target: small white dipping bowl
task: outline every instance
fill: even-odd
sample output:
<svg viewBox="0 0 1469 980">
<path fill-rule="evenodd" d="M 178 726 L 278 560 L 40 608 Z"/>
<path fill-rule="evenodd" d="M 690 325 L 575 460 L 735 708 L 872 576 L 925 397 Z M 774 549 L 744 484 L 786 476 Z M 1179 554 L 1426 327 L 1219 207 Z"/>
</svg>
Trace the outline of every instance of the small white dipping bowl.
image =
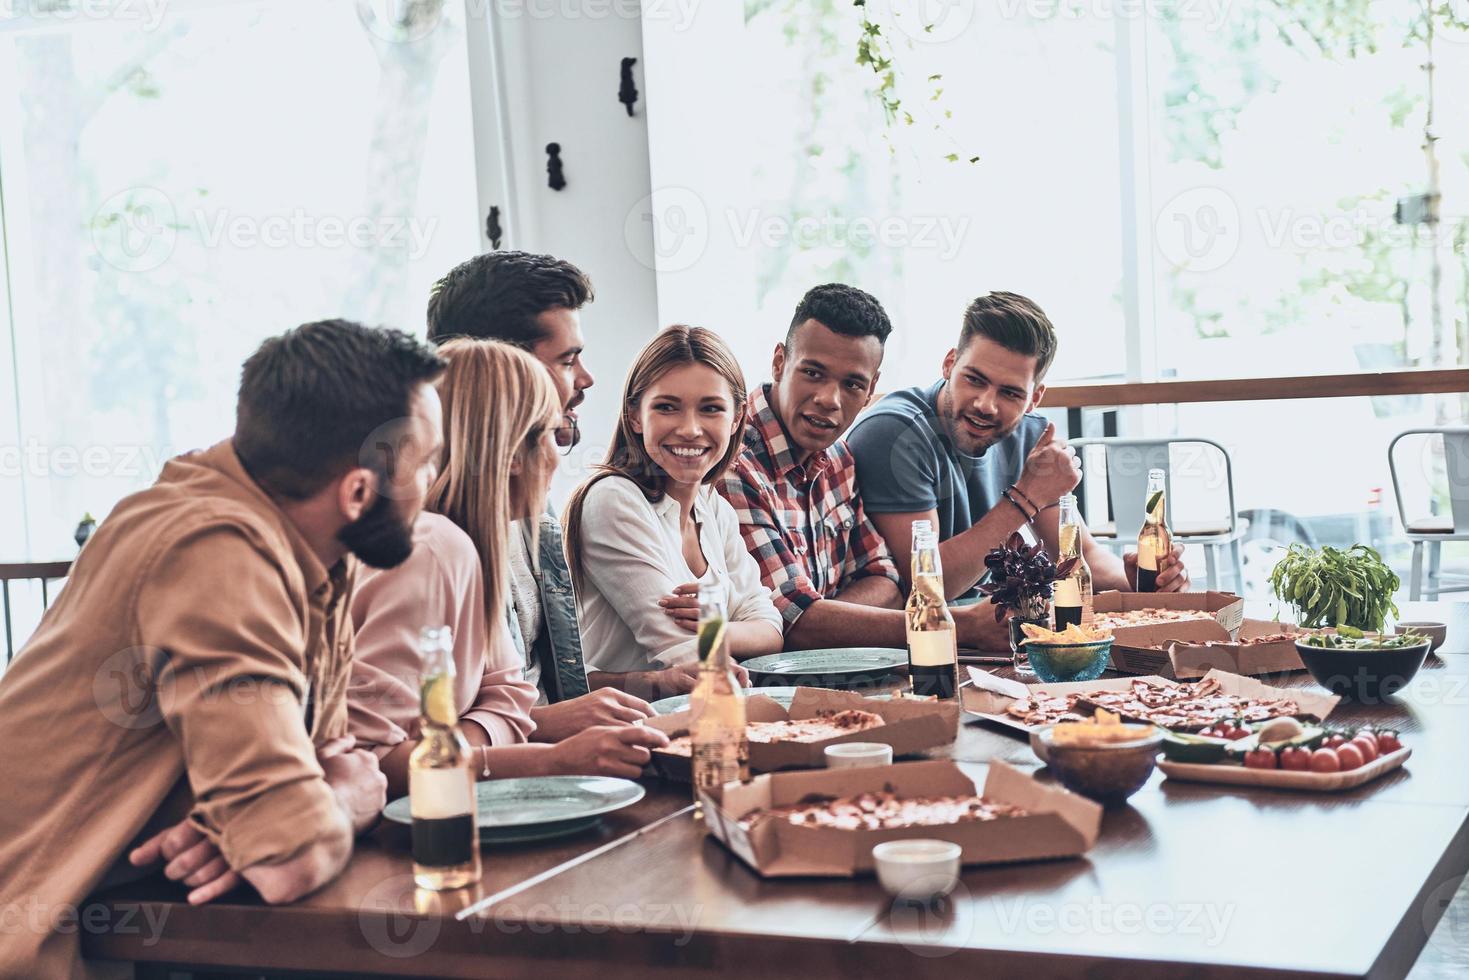
<svg viewBox="0 0 1469 980">
<path fill-rule="evenodd" d="M 827 767 L 835 769 L 846 768 L 857 768 L 888 765 L 893 762 L 892 746 L 882 743 L 860 742 L 850 742 L 827 746 L 824 751 Z"/>
<path fill-rule="evenodd" d="M 935 839 L 905 839 L 885 842 L 874 846 L 873 854 L 877 875 L 881 884 L 887 892 L 901 899 L 920 902 L 948 894 L 958 882 L 962 849 L 959 844 Z"/>
</svg>

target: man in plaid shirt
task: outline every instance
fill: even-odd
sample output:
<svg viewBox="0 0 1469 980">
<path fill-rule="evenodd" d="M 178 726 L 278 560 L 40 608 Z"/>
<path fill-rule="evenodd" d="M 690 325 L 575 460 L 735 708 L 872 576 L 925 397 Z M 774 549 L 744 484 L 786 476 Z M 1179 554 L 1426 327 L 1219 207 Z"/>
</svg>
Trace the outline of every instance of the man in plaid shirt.
<svg viewBox="0 0 1469 980">
<path fill-rule="evenodd" d="M 906 626 L 899 575 L 887 546 L 864 511 L 857 486 L 855 460 L 841 438 L 874 395 L 891 322 L 879 302 L 866 292 L 841 283 L 815 286 L 800 301 L 785 338 L 774 350 L 771 383 L 754 387 L 748 398 L 744 448 L 717 488 L 738 514 L 744 538 L 785 621 L 787 650 L 849 646 L 906 646 Z M 953 610 L 961 645 L 1006 646 L 988 603 Z"/>
</svg>

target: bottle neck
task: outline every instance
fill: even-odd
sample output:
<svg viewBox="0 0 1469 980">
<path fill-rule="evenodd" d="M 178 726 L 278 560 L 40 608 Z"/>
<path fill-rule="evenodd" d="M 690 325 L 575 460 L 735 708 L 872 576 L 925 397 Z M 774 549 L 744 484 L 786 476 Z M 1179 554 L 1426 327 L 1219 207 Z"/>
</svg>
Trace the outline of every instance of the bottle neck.
<svg viewBox="0 0 1469 980">
<path fill-rule="evenodd" d="M 1080 522 L 1074 518 L 1074 514 L 1069 522 L 1063 512 L 1059 528 L 1058 541 L 1059 558 L 1063 560 L 1081 556 Z"/>
<path fill-rule="evenodd" d="M 932 602 L 944 602 L 944 589 L 942 572 L 932 572 L 920 573 L 915 570 L 911 583 L 910 594 L 922 596 Z"/>
</svg>

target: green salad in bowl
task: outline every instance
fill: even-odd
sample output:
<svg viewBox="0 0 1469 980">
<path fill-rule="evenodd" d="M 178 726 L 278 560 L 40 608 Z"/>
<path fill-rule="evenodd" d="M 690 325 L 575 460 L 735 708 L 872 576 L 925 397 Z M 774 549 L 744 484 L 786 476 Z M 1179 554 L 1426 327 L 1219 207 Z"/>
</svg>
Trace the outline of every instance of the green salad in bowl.
<svg viewBox="0 0 1469 980">
<path fill-rule="evenodd" d="M 1314 647 L 1339 650 L 1385 650 L 1414 648 L 1430 642 L 1430 638 L 1423 634 L 1410 631 L 1391 635 L 1378 633 L 1370 634 L 1354 627 L 1343 625 L 1336 628 L 1335 632 L 1314 633 L 1302 638 L 1299 642 Z"/>
<path fill-rule="evenodd" d="M 1422 666 L 1428 654 L 1431 640 L 1426 635 L 1411 632 L 1394 635 L 1367 632 L 1351 626 L 1341 625 L 1332 632 L 1316 633 L 1296 640 L 1296 649 L 1306 667 L 1317 682 L 1342 697 L 1364 703 L 1381 703 L 1406 685 Z"/>
</svg>

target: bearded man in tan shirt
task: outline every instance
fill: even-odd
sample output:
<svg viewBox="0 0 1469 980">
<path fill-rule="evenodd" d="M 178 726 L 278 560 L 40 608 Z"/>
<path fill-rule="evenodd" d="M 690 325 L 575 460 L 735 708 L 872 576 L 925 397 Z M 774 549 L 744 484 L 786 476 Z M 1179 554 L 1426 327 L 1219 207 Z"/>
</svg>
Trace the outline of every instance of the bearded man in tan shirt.
<svg viewBox="0 0 1469 980">
<path fill-rule="evenodd" d="M 411 528 L 442 451 L 440 407 L 433 385 L 444 365 L 429 349 L 407 335 L 336 320 L 308 324 L 265 342 L 243 367 L 234 438 L 168 462 L 155 485 L 120 502 L 87 543 L 61 593 L 0 683 L 0 787 L 0 925 L 0 977 L 78 977 L 88 975 L 75 933 L 79 906 L 90 892 L 139 866 L 158 867 L 191 888 L 190 901 L 207 901 L 245 880 L 270 903 L 294 901 L 336 876 L 349 858 L 353 833 L 370 825 L 383 803 L 385 783 L 372 754 L 354 749 L 347 733 L 346 697 L 353 638 L 348 611 L 356 560 L 391 568 L 412 552 Z"/>
</svg>

